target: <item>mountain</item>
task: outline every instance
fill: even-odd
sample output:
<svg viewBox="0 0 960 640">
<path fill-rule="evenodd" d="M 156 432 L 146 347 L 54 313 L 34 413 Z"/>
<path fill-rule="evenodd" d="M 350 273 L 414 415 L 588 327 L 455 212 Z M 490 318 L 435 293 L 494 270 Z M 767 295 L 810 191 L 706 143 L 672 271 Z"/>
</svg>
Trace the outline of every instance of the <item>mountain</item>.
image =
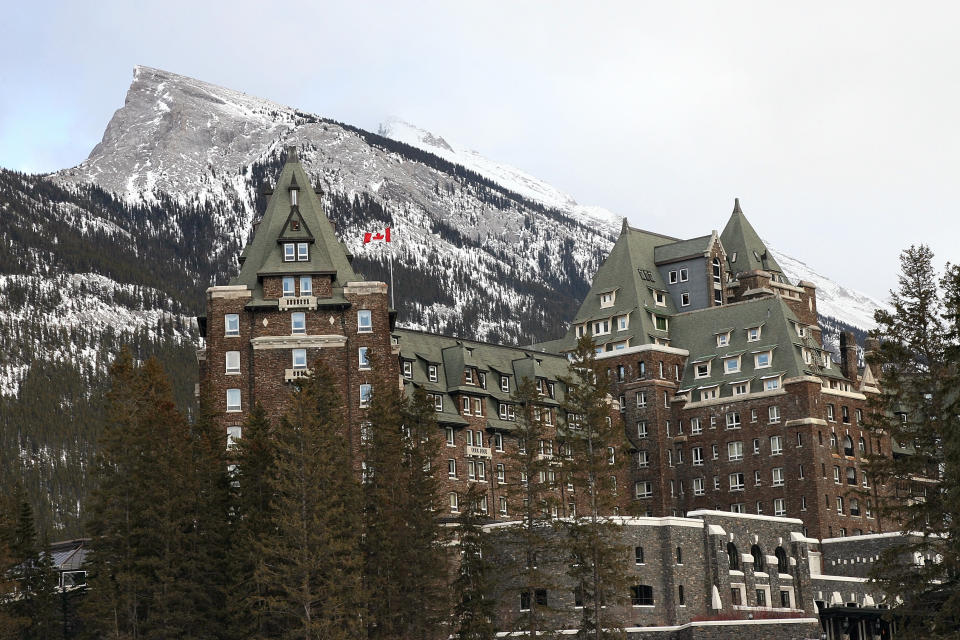
<svg viewBox="0 0 960 640">
<path fill-rule="evenodd" d="M 82 534 L 87 472 L 95 451 L 106 366 L 121 344 L 131 344 L 138 359 L 157 354 L 171 373 L 178 402 L 188 408 L 197 371 L 193 349 L 199 339 L 192 316 L 203 313 L 204 289 L 212 283 L 225 283 L 237 269 L 237 258 L 264 203 L 263 191 L 279 173 L 284 146 L 294 145 L 343 241 L 355 256 L 354 269 L 371 279 L 390 280 L 384 247 L 363 247 L 362 232 L 390 225 L 398 319 L 405 326 L 514 345 L 558 338 L 589 288 L 589 280 L 611 247 L 620 223 L 610 211 L 582 205 L 549 184 L 401 121 L 389 120 L 375 133 L 222 87 L 148 67 L 137 67 L 123 106 L 114 113 L 99 144 L 82 164 L 45 177 L 0 170 L 0 427 L 0 488 L 6 475 L 18 474 L 27 485 L 45 529 L 55 538 Z M 790 276 L 813 280 L 821 289 L 821 311 L 836 317 L 829 330 L 866 320 L 871 302 L 817 275 L 798 261 L 776 255 Z"/>
</svg>

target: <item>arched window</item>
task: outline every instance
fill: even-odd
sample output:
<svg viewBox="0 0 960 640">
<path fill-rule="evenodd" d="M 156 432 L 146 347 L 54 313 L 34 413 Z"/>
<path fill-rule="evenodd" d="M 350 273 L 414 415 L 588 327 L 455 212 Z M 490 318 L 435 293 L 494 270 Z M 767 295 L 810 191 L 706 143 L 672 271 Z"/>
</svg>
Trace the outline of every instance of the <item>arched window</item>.
<svg viewBox="0 0 960 640">
<path fill-rule="evenodd" d="M 712 263 L 712 269 L 713 281 L 717 283 L 721 283 L 721 263 L 720 259 L 715 257 Z"/>
<path fill-rule="evenodd" d="M 852 438 L 848 434 L 844 439 L 844 455 L 849 456 L 854 456 L 854 447 Z"/>
<path fill-rule="evenodd" d="M 788 561 L 787 556 L 785 551 L 782 547 L 778 547 L 775 551 L 775 555 L 777 559 L 778 573 L 784 574 L 788 572 Z"/>
<path fill-rule="evenodd" d="M 763 555 L 761 549 L 758 545 L 753 545 L 751 548 L 751 553 L 753 557 L 753 567 L 755 572 L 764 572 L 764 562 Z"/>
<path fill-rule="evenodd" d="M 737 548 L 733 542 L 729 542 L 727 545 L 727 552 L 729 564 L 729 568 L 733 570 L 740 570 L 740 559 L 739 554 Z"/>
</svg>

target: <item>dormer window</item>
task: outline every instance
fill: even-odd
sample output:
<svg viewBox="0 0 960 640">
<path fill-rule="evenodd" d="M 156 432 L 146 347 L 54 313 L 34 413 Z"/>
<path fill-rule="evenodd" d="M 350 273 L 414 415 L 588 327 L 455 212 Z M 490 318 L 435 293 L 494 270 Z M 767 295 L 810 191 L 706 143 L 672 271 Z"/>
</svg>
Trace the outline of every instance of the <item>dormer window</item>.
<svg viewBox="0 0 960 640">
<path fill-rule="evenodd" d="M 601 308 L 605 308 L 613 306 L 615 299 L 616 291 L 613 291 L 600 294 L 600 304 Z"/>
<path fill-rule="evenodd" d="M 284 261 L 289 262 L 296 261 L 296 243 L 283 243 Z"/>
<path fill-rule="evenodd" d="M 431 382 L 438 382 L 438 369 L 437 365 L 430 364 L 428 367 L 428 380 Z"/>
<path fill-rule="evenodd" d="M 593 333 L 595 335 L 605 335 L 610 333 L 610 324 L 609 320 L 603 320 L 594 322 Z"/>
<path fill-rule="evenodd" d="M 761 327 L 754 327 L 747 330 L 747 336 L 748 342 L 752 342 L 760 340 L 761 331 Z"/>
<path fill-rule="evenodd" d="M 668 331 L 668 318 L 661 316 L 654 316 L 655 328 L 661 331 Z"/>
<path fill-rule="evenodd" d="M 500 381 L 500 387 L 503 392 L 510 392 L 509 381 L 509 377 L 501 374 Z"/>
<path fill-rule="evenodd" d="M 740 371 L 740 357 L 739 356 L 735 357 L 724 359 L 724 373 L 728 374 L 737 373 Z"/>
<path fill-rule="evenodd" d="M 763 351 L 754 354 L 754 369 L 767 368 L 771 366 L 771 358 L 772 356 L 771 351 Z"/>
<path fill-rule="evenodd" d="M 661 291 L 655 290 L 654 293 L 655 304 L 658 306 L 666 306 L 666 294 Z"/>
<path fill-rule="evenodd" d="M 465 382 L 467 384 L 473 385 L 474 383 L 473 368 L 467 367 L 464 372 Z"/>
<path fill-rule="evenodd" d="M 627 330 L 629 326 L 629 315 L 624 315 L 617 318 L 617 330 L 620 331 Z"/>
<path fill-rule="evenodd" d="M 309 261 L 308 243 L 297 243 L 297 261 Z"/>
<path fill-rule="evenodd" d="M 298 188 L 290 188 L 290 194 L 291 206 L 298 206 Z"/>
<path fill-rule="evenodd" d="M 730 337 L 730 332 L 724 332 L 716 334 L 717 346 L 722 347 L 729 345 Z"/>
<path fill-rule="evenodd" d="M 711 366 L 709 360 L 708 362 L 700 363 L 695 364 L 695 378 L 699 379 L 709 377 L 710 373 Z"/>
<path fill-rule="evenodd" d="M 798 336 L 802 338 L 806 336 L 806 327 L 802 325 L 798 324 L 796 324 L 796 331 Z"/>
</svg>

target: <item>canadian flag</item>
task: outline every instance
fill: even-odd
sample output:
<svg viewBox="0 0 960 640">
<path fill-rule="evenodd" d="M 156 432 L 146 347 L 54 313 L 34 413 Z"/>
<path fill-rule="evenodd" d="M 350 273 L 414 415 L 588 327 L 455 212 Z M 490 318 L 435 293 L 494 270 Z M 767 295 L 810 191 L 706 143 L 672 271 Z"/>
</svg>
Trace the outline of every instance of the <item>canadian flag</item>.
<svg viewBox="0 0 960 640">
<path fill-rule="evenodd" d="M 380 241 L 389 242 L 391 241 L 391 227 L 386 227 L 385 229 L 374 232 L 365 232 L 363 240 L 364 244 Z"/>
</svg>

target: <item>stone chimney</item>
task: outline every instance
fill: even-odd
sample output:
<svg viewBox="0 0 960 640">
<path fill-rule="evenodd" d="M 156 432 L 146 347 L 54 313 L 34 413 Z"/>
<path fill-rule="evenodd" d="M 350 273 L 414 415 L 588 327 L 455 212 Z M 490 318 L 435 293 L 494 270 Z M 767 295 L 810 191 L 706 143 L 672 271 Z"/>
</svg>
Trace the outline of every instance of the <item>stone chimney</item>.
<svg viewBox="0 0 960 640">
<path fill-rule="evenodd" d="M 845 331 L 840 334 L 839 341 L 839 347 L 841 358 L 841 369 L 844 376 L 854 383 L 858 382 L 858 369 L 857 346 L 854 334 L 850 331 Z"/>
</svg>

